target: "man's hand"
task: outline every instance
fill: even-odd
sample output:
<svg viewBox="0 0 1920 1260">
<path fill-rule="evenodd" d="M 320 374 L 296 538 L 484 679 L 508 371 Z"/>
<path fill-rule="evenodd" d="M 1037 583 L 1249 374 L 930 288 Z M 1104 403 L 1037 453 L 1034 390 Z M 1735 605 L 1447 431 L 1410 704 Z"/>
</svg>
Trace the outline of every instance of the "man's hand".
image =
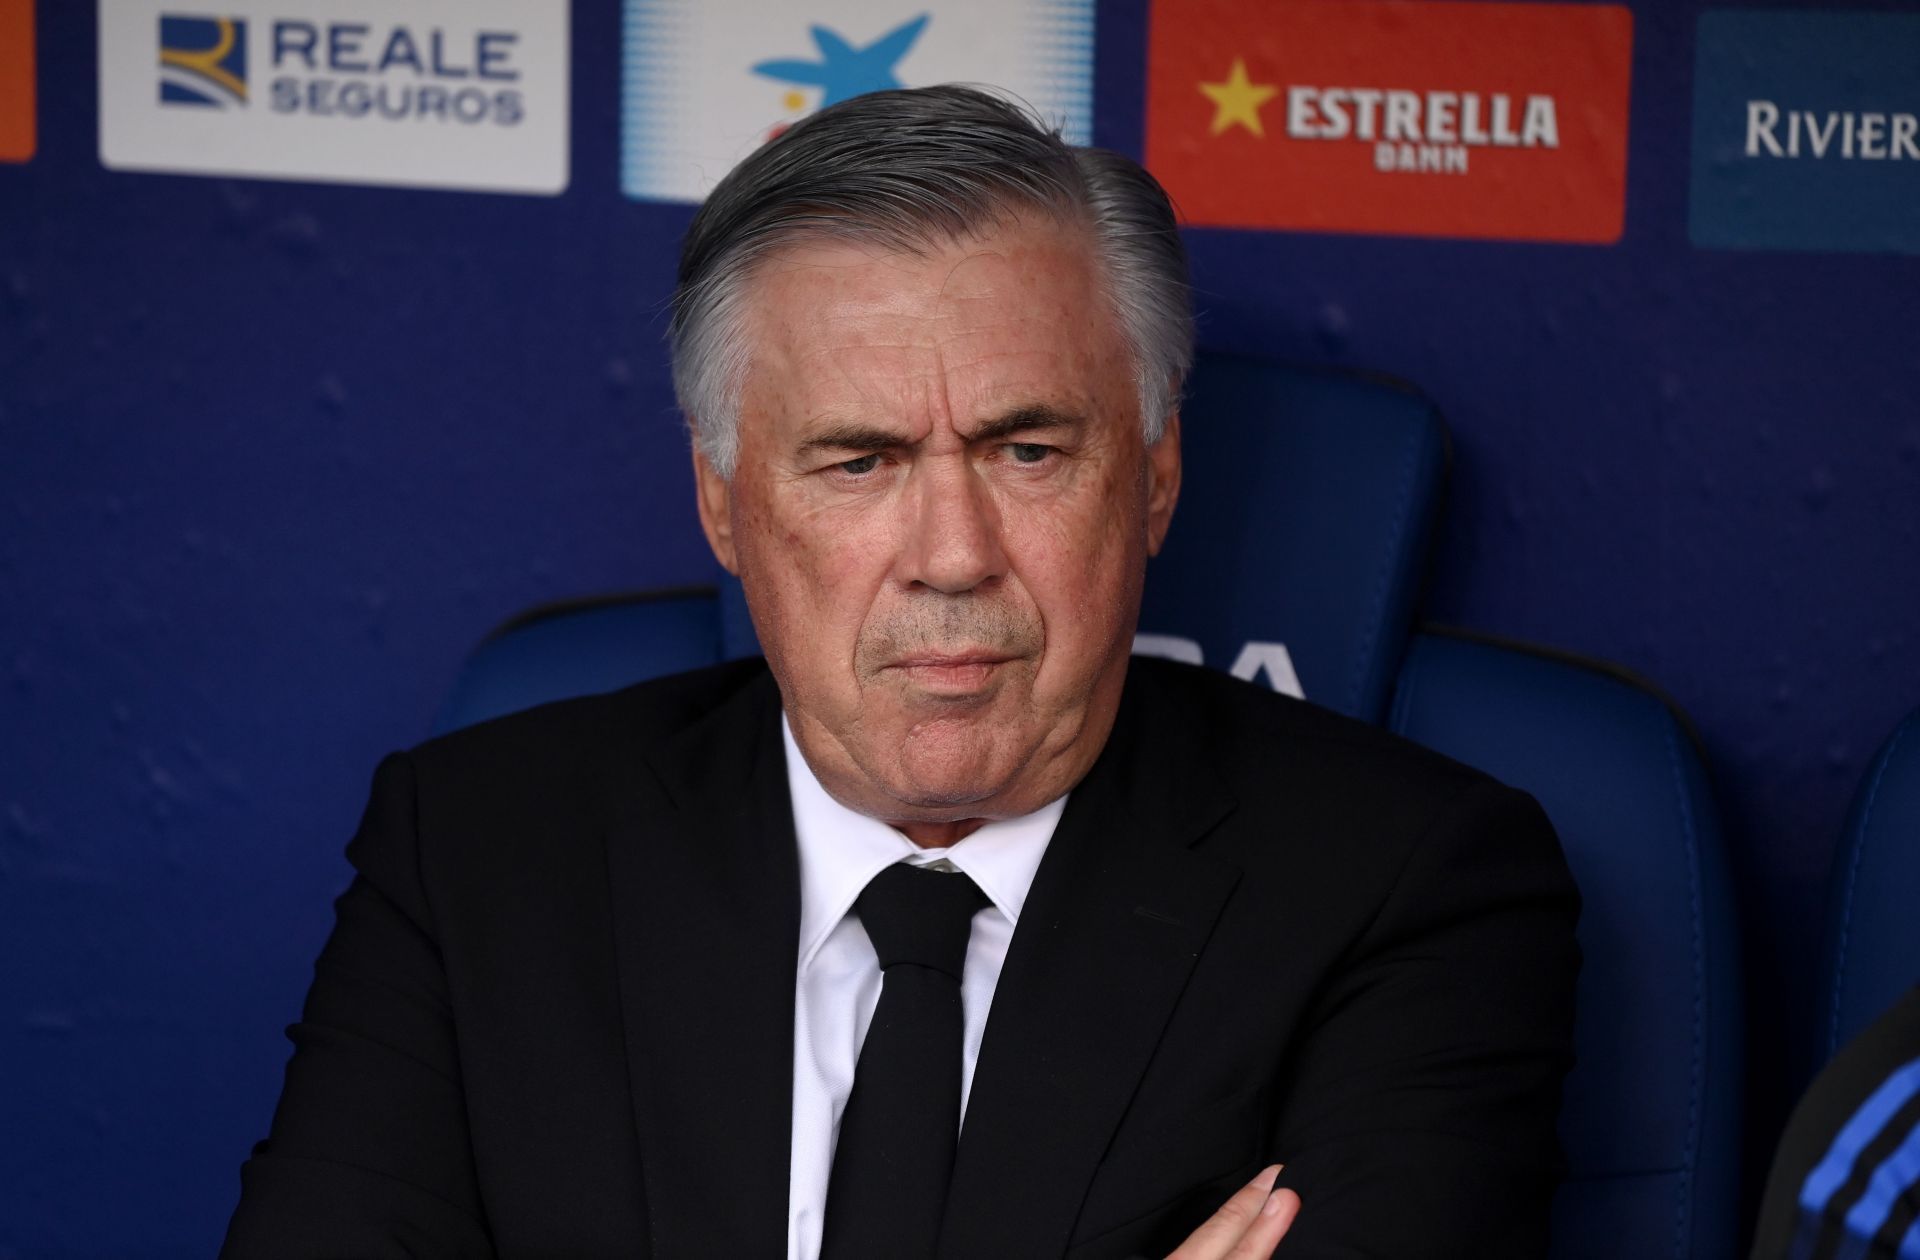
<svg viewBox="0 0 1920 1260">
<path fill-rule="evenodd" d="M 1272 1190 L 1282 1166 L 1274 1165 L 1263 1170 L 1256 1178 L 1230 1198 L 1216 1213 L 1192 1233 L 1167 1260 L 1268 1260 L 1300 1210 L 1300 1199 L 1292 1189 Z"/>
</svg>

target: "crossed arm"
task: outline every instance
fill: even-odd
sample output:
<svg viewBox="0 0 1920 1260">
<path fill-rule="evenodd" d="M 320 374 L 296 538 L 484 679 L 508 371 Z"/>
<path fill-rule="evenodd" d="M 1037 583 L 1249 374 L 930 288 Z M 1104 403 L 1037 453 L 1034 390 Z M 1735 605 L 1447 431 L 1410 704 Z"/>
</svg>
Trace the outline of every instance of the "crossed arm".
<svg viewBox="0 0 1920 1260">
<path fill-rule="evenodd" d="M 1257 1215 L 1264 1198 L 1253 1186 L 1209 1200 L 1189 1196 L 1160 1219 L 1122 1228 L 1126 1239 L 1097 1236 L 1084 1254 L 1172 1255 L 1180 1260 L 1269 1255 L 1306 1260 L 1350 1260 L 1361 1255 L 1432 1260 L 1533 1260 L 1547 1250 L 1549 1205 L 1562 1168 L 1554 1133 L 1562 1080 L 1571 1060 L 1578 896 L 1544 816 L 1531 799 L 1481 779 L 1437 810 L 1362 934 L 1327 975 L 1292 1039 L 1255 1156 L 1285 1167 L 1269 1184 L 1290 1195 L 1283 1230 Z M 1175 1241 L 1216 1206 L 1220 1209 L 1176 1249 Z"/>
</svg>

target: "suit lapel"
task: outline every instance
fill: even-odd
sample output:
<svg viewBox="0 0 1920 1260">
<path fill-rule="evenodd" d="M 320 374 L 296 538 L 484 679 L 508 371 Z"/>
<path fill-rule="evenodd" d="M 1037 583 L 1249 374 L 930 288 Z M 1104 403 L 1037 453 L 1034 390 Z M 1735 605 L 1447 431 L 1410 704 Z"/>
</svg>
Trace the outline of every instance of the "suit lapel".
<svg viewBox="0 0 1920 1260">
<path fill-rule="evenodd" d="M 940 1248 L 942 1257 L 1058 1255 L 1065 1250 L 1083 1198 L 1237 876 L 1239 870 L 1189 847 L 1231 811 L 1233 800 L 1205 762 L 1203 732 L 1187 729 L 1173 706 L 1151 704 L 1148 683 L 1136 670 L 1113 734 L 1096 765 L 1075 792 L 1036 875 L 999 982 L 971 1092 Z"/>
<path fill-rule="evenodd" d="M 790 1134 L 793 1000 L 798 928 L 798 877 L 791 809 L 778 728 L 778 695 L 770 676 L 762 675 L 652 759 L 659 783 L 609 835 L 608 854 L 627 1051 L 654 1255 L 778 1255 L 784 1252 Z"/>
</svg>

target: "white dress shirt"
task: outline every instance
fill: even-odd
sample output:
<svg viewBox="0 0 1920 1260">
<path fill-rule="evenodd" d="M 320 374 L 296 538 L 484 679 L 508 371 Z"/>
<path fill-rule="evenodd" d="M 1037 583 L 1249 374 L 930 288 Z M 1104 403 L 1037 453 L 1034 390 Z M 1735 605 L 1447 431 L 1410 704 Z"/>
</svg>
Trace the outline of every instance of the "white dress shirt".
<svg viewBox="0 0 1920 1260">
<path fill-rule="evenodd" d="M 799 859 L 801 905 L 793 1048 L 793 1087 L 787 1254 L 790 1260 L 818 1260 L 826 1196 L 840 1119 L 852 1087 L 859 1051 L 878 1000 L 882 979 L 875 952 L 861 923 L 848 912 L 870 878 L 902 859 L 922 866 L 945 860 L 971 878 L 992 903 L 974 916 L 961 986 L 964 1017 L 961 1107 L 963 1117 L 992 999 L 1012 935 L 1038 865 L 1063 810 L 1065 796 L 1024 817 L 988 823 L 948 849 L 922 849 L 893 827 L 844 807 L 824 790 L 803 758 L 783 716 L 783 736 Z"/>
</svg>

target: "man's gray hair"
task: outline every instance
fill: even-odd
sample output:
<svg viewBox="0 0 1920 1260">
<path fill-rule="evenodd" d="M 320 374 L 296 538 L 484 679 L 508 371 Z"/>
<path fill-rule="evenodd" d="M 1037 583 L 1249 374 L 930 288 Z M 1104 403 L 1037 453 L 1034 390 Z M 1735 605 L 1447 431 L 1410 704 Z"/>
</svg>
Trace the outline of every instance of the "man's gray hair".
<svg viewBox="0 0 1920 1260">
<path fill-rule="evenodd" d="M 737 459 L 740 393 L 751 353 L 743 327 L 748 285 L 759 263 L 784 248 L 821 239 L 861 242 L 912 253 L 989 231 L 1008 214 L 1033 209 L 1085 224 L 1104 273 L 1109 300 L 1131 349 L 1145 437 L 1150 444 L 1163 433 L 1191 364 L 1193 337 L 1187 261 L 1170 202 L 1158 182 L 1134 161 L 1109 151 L 1072 146 L 1023 109 L 978 89 L 948 85 L 867 93 L 821 110 L 763 146 L 723 178 L 694 217 L 683 244 L 670 326 L 675 391 L 699 449 L 722 477 L 731 477 Z"/>
</svg>

